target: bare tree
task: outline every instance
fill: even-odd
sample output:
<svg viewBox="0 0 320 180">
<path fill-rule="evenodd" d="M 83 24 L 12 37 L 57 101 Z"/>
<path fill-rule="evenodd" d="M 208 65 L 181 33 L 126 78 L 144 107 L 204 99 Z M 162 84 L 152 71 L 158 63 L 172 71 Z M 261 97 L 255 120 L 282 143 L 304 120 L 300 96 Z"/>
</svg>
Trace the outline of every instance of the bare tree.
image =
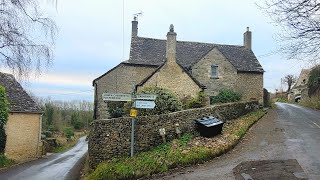
<svg viewBox="0 0 320 180">
<path fill-rule="evenodd" d="M 32 70 L 40 73 L 42 68 L 49 65 L 52 60 L 52 49 L 57 31 L 57 27 L 54 21 L 48 17 L 44 17 L 40 9 L 38 0 L 0 0 L 0 62 L 2 66 L 11 69 L 16 74 L 27 77 Z"/>
<path fill-rule="evenodd" d="M 287 84 L 288 86 L 287 93 L 289 93 L 293 84 L 296 82 L 296 77 L 293 75 L 286 75 L 284 78 L 283 82 Z"/>
<path fill-rule="evenodd" d="M 288 59 L 294 59 L 307 60 L 312 62 L 319 60 L 320 56 L 320 0 L 267 0 L 264 5 L 260 6 L 271 18 L 275 23 L 283 28 L 279 35 L 280 41 L 282 42 L 280 51 L 288 55 Z"/>
</svg>

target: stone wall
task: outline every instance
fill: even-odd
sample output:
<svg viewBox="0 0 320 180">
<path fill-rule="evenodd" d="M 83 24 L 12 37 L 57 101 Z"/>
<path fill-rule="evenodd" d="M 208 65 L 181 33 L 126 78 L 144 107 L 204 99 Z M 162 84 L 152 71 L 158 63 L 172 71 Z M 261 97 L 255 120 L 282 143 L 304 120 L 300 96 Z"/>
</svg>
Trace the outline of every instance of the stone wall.
<svg viewBox="0 0 320 180">
<path fill-rule="evenodd" d="M 6 155 L 11 159 L 18 161 L 24 161 L 35 158 L 40 157 L 41 153 L 39 148 L 41 143 L 40 139 L 41 125 L 41 114 L 21 113 L 10 113 L 9 116 L 8 121 L 6 125 L 6 130 L 7 138 L 5 150 Z"/>
<path fill-rule="evenodd" d="M 134 66 L 126 64 L 120 64 L 116 68 L 100 78 L 96 80 L 94 85 L 95 87 L 95 118 L 98 119 L 108 118 L 107 105 L 102 98 L 102 93 L 108 92 L 111 93 L 132 93 L 132 85 L 141 82 L 144 78 L 148 76 L 154 71 L 156 67 L 152 66 L 140 66 L 138 65 Z"/>
<path fill-rule="evenodd" d="M 189 132 L 190 133 L 194 132 L 195 128 L 194 120 L 205 116 L 212 115 L 224 121 L 232 120 L 249 112 L 257 108 L 258 102 L 254 102 L 248 102 L 232 103 L 221 105 L 203 108 L 186 110 L 167 114 L 137 117 L 135 125 L 135 152 L 144 151 L 162 143 L 162 140 L 159 134 L 159 128 L 165 128 L 167 133 L 166 137 L 168 141 L 176 137 L 174 124 L 179 123 L 183 133 Z M 131 122 L 131 118 L 127 117 L 119 118 L 93 121 L 89 137 L 89 160 L 91 168 L 95 168 L 97 164 L 103 161 L 109 160 L 113 157 L 122 156 L 128 156 L 130 152 Z"/>
<path fill-rule="evenodd" d="M 261 73 L 238 73 L 237 79 L 236 90 L 242 94 L 242 100 L 245 101 L 257 100 L 261 105 L 263 102 L 263 74 Z"/>
</svg>

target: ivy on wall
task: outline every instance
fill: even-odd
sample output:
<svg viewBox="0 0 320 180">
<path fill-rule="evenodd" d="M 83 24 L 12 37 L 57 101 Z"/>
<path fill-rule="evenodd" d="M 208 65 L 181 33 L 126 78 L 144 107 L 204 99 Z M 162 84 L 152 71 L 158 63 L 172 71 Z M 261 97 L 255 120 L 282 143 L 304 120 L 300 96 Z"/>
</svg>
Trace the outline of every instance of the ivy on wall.
<svg viewBox="0 0 320 180">
<path fill-rule="evenodd" d="M 6 137 L 5 130 L 4 128 L 6 123 L 7 123 L 9 110 L 9 105 L 6 94 L 5 89 L 3 86 L 0 86 L 0 153 L 3 153 L 5 148 L 6 141 Z"/>
</svg>

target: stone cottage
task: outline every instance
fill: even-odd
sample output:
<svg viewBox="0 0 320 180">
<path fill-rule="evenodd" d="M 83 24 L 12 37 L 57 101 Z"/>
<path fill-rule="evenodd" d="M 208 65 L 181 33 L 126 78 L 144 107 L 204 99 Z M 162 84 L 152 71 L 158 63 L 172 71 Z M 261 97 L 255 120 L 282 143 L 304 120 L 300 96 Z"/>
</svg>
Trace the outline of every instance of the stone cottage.
<svg viewBox="0 0 320 180">
<path fill-rule="evenodd" d="M 41 142 L 41 132 L 42 112 L 41 110 L 32 99 L 15 79 L 13 75 L 4 73 L 0 73 L 0 85 L 5 87 L 7 96 L 9 103 L 9 115 L 7 123 L 5 129 L 7 137 L 5 149 L 5 153 L 8 158 L 18 161 L 25 161 L 31 159 L 38 158 L 41 154 L 40 150 Z"/>
<path fill-rule="evenodd" d="M 290 93 L 288 95 L 288 100 L 291 101 L 295 101 L 297 102 L 301 100 L 302 99 L 306 99 L 308 96 L 308 84 L 309 76 L 311 69 L 302 69 L 300 74 L 297 80 L 297 81 L 291 89 Z M 302 94 L 304 94 L 304 98 L 302 98 Z M 306 93 L 301 93 L 304 92 Z"/>
<path fill-rule="evenodd" d="M 171 25 L 166 40 L 157 39 L 142 37 L 138 36 L 138 23 L 135 19 L 132 23 L 132 31 L 130 53 L 129 59 L 119 64 L 93 81 L 93 85 L 95 89 L 94 102 L 94 118 L 97 119 L 107 118 L 107 105 L 102 99 L 102 93 L 106 92 L 113 93 L 131 93 L 133 85 L 139 92 L 143 87 L 150 86 L 157 86 L 169 89 L 176 93 L 180 97 L 184 97 L 189 96 L 193 97 L 197 95 L 199 91 L 203 91 L 208 96 L 215 96 L 223 88 L 233 89 L 241 93 L 243 100 L 257 100 L 262 104 L 263 94 L 263 75 L 264 71 L 262 67 L 251 49 L 252 43 L 252 34 L 248 27 L 244 35 L 244 43 L 242 46 L 238 45 L 228 45 L 198 42 L 180 41 L 176 40 L 177 34 L 174 30 L 173 24 Z"/>
</svg>

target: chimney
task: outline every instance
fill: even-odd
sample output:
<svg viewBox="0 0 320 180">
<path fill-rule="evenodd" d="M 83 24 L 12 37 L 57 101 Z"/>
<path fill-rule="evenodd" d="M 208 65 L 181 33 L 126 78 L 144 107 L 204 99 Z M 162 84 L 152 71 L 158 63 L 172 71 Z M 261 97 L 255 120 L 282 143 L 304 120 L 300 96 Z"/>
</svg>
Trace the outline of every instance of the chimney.
<svg viewBox="0 0 320 180">
<path fill-rule="evenodd" d="M 244 47 L 247 49 L 251 50 L 252 48 L 252 33 L 253 32 L 249 31 L 249 27 L 247 27 L 247 30 L 244 34 Z"/>
<path fill-rule="evenodd" d="M 137 18 L 138 17 L 134 16 L 134 20 L 132 22 L 132 37 L 134 37 L 138 36 L 138 23 Z"/>
<path fill-rule="evenodd" d="M 167 34 L 166 54 L 167 62 L 170 63 L 174 62 L 175 64 L 176 60 L 176 38 L 177 34 L 174 32 L 174 28 L 173 24 L 171 24 L 169 30 L 169 32 Z"/>
</svg>

